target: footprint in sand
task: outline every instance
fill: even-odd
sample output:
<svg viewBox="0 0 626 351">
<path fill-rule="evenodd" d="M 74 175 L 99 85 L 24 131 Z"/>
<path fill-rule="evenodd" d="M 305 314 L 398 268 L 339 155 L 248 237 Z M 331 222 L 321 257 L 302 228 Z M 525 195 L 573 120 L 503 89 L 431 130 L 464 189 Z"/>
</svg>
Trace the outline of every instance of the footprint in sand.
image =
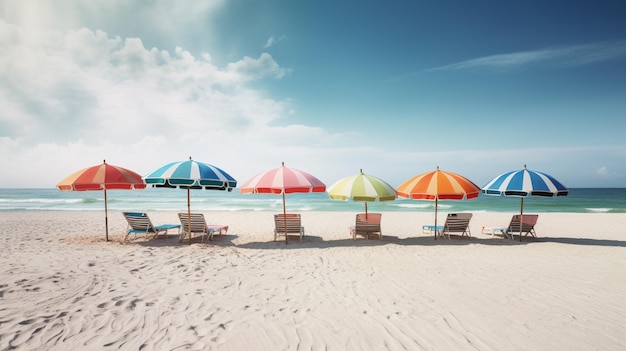
<svg viewBox="0 0 626 351">
<path fill-rule="evenodd" d="M 143 301 L 140 299 L 135 299 L 131 301 L 127 307 L 128 310 L 134 310 L 137 304 L 137 303 Z"/>
</svg>

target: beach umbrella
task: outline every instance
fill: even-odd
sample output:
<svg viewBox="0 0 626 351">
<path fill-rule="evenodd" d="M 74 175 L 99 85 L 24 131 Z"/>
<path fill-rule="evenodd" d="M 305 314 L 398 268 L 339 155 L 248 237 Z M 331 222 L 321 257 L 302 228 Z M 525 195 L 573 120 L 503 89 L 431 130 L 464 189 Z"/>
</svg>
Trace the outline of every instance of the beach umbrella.
<svg viewBox="0 0 626 351">
<path fill-rule="evenodd" d="M 468 179 L 456 173 L 441 171 L 438 166 L 436 170 L 420 174 L 409 179 L 396 188 L 398 196 L 418 200 L 426 200 L 435 201 L 435 240 L 436 235 L 438 204 L 439 200 L 457 200 L 472 199 L 478 197 L 481 188 Z"/>
<path fill-rule="evenodd" d="M 173 162 L 167 164 L 151 172 L 143 178 L 145 183 L 158 187 L 180 188 L 187 190 L 187 209 L 189 221 L 189 225 L 191 225 L 190 189 L 195 189 L 218 190 L 230 192 L 237 185 L 237 181 L 231 176 L 220 168 L 209 164 L 195 161 L 189 156 L 189 160 Z M 191 230 L 188 230 L 189 234 L 189 242 L 191 245 Z"/>
<path fill-rule="evenodd" d="M 382 179 L 369 175 L 364 174 L 361 168 L 359 174 L 341 179 L 329 187 L 327 191 L 331 199 L 344 201 L 351 200 L 359 202 L 364 202 L 365 206 L 365 214 L 367 219 L 368 207 L 368 202 L 381 201 L 391 201 L 396 200 L 397 196 L 396 190 L 390 185 Z"/>
<path fill-rule="evenodd" d="M 528 170 L 525 164 L 523 169 L 504 173 L 497 176 L 487 183 L 481 190 L 484 195 L 494 196 L 521 197 L 520 214 L 520 242 L 521 240 L 521 228 L 523 221 L 524 199 L 530 196 L 548 197 L 559 196 L 568 196 L 569 189 L 562 184 L 553 177 L 545 173 Z"/>
<path fill-rule="evenodd" d="M 281 167 L 268 170 L 255 175 L 240 186 L 240 192 L 243 194 L 282 194 L 283 212 L 285 216 L 285 228 L 287 227 L 286 218 L 286 204 L 285 195 L 293 193 L 325 192 L 326 188 L 325 184 L 317 178 L 306 172 L 297 169 L 286 167 L 283 161 Z M 287 244 L 287 235 L 285 235 L 286 241 Z"/>
<path fill-rule="evenodd" d="M 134 189 L 144 189 L 146 185 L 139 174 L 125 168 L 120 167 L 107 164 L 105 159 L 102 164 L 82 169 L 72 174 L 61 181 L 57 185 L 58 189 L 64 191 L 103 191 L 104 195 L 105 222 L 106 234 L 106 241 L 108 241 L 108 219 L 107 196 L 107 189 L 123 189 L 127 190 Z"/>
</svg>

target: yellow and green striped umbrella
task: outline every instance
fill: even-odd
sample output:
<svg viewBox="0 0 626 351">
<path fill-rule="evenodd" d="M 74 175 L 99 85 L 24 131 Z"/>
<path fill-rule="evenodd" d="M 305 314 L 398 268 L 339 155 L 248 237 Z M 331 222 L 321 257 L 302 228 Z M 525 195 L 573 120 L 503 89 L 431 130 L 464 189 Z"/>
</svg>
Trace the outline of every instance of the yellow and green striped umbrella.
<svg viewBox="0 0 626 351">
<path fill-rule="evenodd" d="M 344 178 L 336 182 L 328 189 L 329 197 L 336 200 L 349 200 L 365 202 L 365 211 L 367 214 L 367 202 L 382 201 L 392 201 L 396 199 L 396 190 L 382 179 L 369 175 L 364 174 L 362 169 L 358 175 Z"/>
</svg>

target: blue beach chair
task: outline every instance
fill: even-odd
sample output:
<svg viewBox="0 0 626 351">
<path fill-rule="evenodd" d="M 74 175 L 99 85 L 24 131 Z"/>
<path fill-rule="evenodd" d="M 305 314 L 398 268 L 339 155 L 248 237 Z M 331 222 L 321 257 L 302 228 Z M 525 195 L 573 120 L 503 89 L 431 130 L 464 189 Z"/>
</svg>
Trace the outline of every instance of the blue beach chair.
<svg viewBox="0 0 626 351">
<path fill-rule="evenodd" d="M 180 224 L 166 224 L 154 226 L 146 213 L 138 212 L 123 212 L 123 214 L 126 219 L 128 223 L 126 234 L 124 241 L 128 240 L 129 234 L 146 234 L 146 236 L 153 234 L 152 238 L 156 238 L 162 233 L 166 236 L 169 229 L 178 229 L 180 234 Z"/>
</svg>

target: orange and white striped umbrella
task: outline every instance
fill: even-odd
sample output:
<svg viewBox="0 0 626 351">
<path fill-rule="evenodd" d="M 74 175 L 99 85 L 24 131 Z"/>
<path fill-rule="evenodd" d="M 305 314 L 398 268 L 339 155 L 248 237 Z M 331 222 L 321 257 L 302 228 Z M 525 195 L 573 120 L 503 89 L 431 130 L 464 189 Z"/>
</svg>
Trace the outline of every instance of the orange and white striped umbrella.
<svg viewBox="0 0 626 351">
<path fill-rule="evenodd" d="M 438 168 L 434 171 L 428 172 L 420 174 L 409 179 L 396 188 L 398 196 L 418 200 L 435 200 L 435 228 L 437 228 L 437 212 L 439 200 L 457 200 L 472 199 L 477 197 L 482 189 L 470 180 L 456 173 L 443 171 Z"/>
</svg>

